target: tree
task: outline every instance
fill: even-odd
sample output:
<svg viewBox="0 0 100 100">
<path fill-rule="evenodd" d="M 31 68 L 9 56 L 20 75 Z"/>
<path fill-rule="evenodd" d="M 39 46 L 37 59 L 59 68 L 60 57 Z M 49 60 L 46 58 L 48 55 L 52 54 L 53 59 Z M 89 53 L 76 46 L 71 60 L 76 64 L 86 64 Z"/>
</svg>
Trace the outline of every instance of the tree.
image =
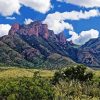
<svg viewBox="0 0 100 100">
<path fill-rule="evenodd" d="M 78 66 L 74 66 L 68 67 L 62 71 L 56 72 L 54 76 L 53 81 L 54 84 L 59 83 L 59 80 L 62 79 L 66 79 L 71 80 L 84 82 L 87 81 L 91 81 L 93 77 L 93 73 L 91 72 L 87 72 L 87 68 L 83 65 L 76 65 Z"/>
</svg>

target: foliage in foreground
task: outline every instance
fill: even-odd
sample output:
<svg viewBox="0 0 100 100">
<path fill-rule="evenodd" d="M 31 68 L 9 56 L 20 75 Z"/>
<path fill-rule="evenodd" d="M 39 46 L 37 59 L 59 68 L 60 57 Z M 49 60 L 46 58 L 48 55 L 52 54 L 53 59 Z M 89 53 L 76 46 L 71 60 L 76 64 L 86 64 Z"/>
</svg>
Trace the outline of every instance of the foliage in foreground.
<svg viewBox="0 0 100 100">
<path fill-rule="evenodd" d="M 94 74 L 86 69 L 87 68 L 82 65 L 78 65 L 75 67 L 69 67 L 65 69 L 55 72 L 55 75 L 50 79 L 46 77 L 45 78 L 40 75 L 39 71 L 35 72 L 33 77 L 27 78 L 28 77 L 13 79 L 15 78 L 9 79 L 0 79 L 0 100 L 100 100 L 100 82 L 97 78 L 96 82 L 94 79 Z"/>
<path fill-rule="evenodd" d="M 0 85 L 0 100 L 53 100 L 54 95 L 54 91 L 51 85 L 47 79 L 44 79 L 39 76 L 34 76 L 32 79 L 28 78 L 23 78 L 15 80 L 14 79 L 10 80 L 1 80 Z"/>
<path fill-rule="evenodd" d="M 52 80 L 52 84 L 54 84 L 55 88 L 55 89 L 57 92 L 55 98 L 56 96 L 56 100 L 100 100 L 100 82 L 99 80 L 97 81 L 94 80 L 94 76 L 93 72 L 87 70 L 85 66 L 81 65 L 78 65 L 74 67 L 69 67 L 61 71 L 56 72 Z"/>
</svg>

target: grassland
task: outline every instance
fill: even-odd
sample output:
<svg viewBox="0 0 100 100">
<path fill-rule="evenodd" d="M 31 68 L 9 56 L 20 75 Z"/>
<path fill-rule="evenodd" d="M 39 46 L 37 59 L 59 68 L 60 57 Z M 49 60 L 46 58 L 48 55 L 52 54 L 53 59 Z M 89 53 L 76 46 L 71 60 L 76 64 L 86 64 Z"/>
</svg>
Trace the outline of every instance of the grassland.
<svg viewBox="0 0 100 100">
<path fill-rule="evenodd" d="M 12 91 L 13 92 L 9 91 L 13 88 L 13 90 L 19 89 L 20 91 L 20 89 L 24 90 L 24 92 L 25 94 L 25 91 L 28 91 L 24 89 L 27 87 L 23 87 L 23 85 L 27 86 L 27 82 L 28 81 L 29 81 L 28 83 L 33 83 L 35 82 L 31 80 L 34 75 L 35 72 L 39 72 L 40 76 L 43 78 L 42 80 L 44 84 L 45 82 L 44 86 L 45 87 L 46 82 L 49 82 L 49 80 L 45 80 L 45 81 L 43 79 L 48 79 L 53 77 L 55 72 L 57 71 L 55 70 L 51 70 L 35 69 L 29 69 L 14 67 L 0 67 L 0 85 L 1 91 L 0 89 L 1 97 L 3 97 L 4 98 L 7 93 L 8 93 L 7 98 L 7 100 L 18 100 L 14 97 L 14 98 L 15 99 L 10 99 L 13 98 L 12 93 L 14 95 L 19 93 L 20 92 Z M 71 93 L 75 93 L 73 94 L 74 99 L 69 99 L 71 100 L 98 100 L 100 99 L 98 95 L 100 95 L 99 88 L 97 88 L 97 84 L 92 85 L 90 84 L 86 84 L 88 83 L 83 84 L 81 88 L 80 89 L 81 84 L 80 83 L 76 83 L 69 81 L 70 82 L 61 81 L 60 84 L 55 85 L 55 87 L 52 86 L 54 85 L 47 86 L 48 89 L 53 88 L 54 88 L 54 91 L 56 91 L 55 100 L 59 100 L 60 97 L 61 99 L 62 100 L 68 100 L 64 98 L 66 97 L 66 93 L 70 93 L 71 90 Z M 93 72 L 94 73 L 94 77 L 93 79 L 98 81 L 99 79 L 100 81 L 100 70 L 94 70 L 89 68 L 88 67 L 87 72 L 88 70 Z M 20 81 L 21 78 L 22 83 L 22 87 L 21 87 L 18 85 Z M 89 93 L 92 93 L 93 97 L 94 98 L 89 98 L 91 97 Z M 81 89 L 85 90 L 83 93 L 81 90 Z M 25 79 L 30 79 L 28 80 L 26 81 Z M 37 82 L 37 78 L 35 85 L 39 80 Z M 81 99 L 80 99 L 77 97 L 81 97 Z M 31 86 L 31 87 L 32 88 L 34 85 Z M 50 90 L 45 91 L 47 92 Z M 38 85 L 36 86 L 41 86 L 39 85 Z M 31 100 L 29 99 L 28 99 L 26 100 Z M 71 85 L 72 83 L 72 87 Z M 4 95 L 4 97 L 2 96 Z M 22 95 L 24 96 L 26 95 Z M 68 97 L 69 98 L 69 94 Z M 1 98 L 0 100 L 2 100 Z M 48 98 L 47 100 L 49 100 Z M 25 77 L 27 78 L 24 78 Z M 83 95 L 84 94 L 86 95 Z M 44 98 L 44 95 L 43 96 Z"/>
<path fill-rule="evenodd" d="M 51 70 L 53 71 L 49 70 L 37 69 L 27 69 L 23 68 L 9 67 L 1 67 L 0 70 L 0 78 L 12 78 L 25 77 L 33 77 L 33 76 L 35 72 L 39 72 L 39 73 L 41 77 L 45 77 L 48 78 L 53 76 L 55 71 L 56 70 Z"/>
<path fill-rule="evenodd" d="M 50 78 L 48 77 L 53 77 L 54 74 L 56 70 L 50 70 L 36 69 L 29 69 L 14 67 L 0 67 L 0 79 L 3 78 L 12 78 L 25 77 L 33 77 L 33 76 L 35 72 L 39 72 L 40 76 L 43 77 Z M 95 78 L 99 78 L 100 80 L 100 70 L 94 70 L 88 69 L 92 71 L 93 71 L 94 75 Z"/>
<path fill-rule="evenodd" d="M 50 70 L 36 69 L 29 69 L 14 67 L 0 67 L 0 78 L 12 78 L 25 77 L 33 77 L 33 76 L 35 72 L 39 72 L 39 73 L 41 77 L 45 77 L 48 78 L 53 76 L 56 70 Z M 94 77 L 97 78 L 99 78 L 100 80 L 100 70 L 96 70 L 88 69 L 90 70 L 94 73 Z"/>
</svg>

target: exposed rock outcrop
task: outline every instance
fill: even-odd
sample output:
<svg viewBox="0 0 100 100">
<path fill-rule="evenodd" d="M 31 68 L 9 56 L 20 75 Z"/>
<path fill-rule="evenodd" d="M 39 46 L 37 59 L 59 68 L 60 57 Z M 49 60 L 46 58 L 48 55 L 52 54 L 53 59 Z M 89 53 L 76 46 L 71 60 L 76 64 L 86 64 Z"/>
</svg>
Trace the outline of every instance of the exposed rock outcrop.
<svg viewBox="0 0 100 100">
<path fill-rule="evenodd" d="M 49 30 L 47 25 L 45 24 L 41 24 L 43 23 L 39 21 L 35 21 L 27 25 L 20 25 L 16 23 L 17 24 L 13 24 L 9 32 L 9 34 L 0 38 L 1 46 L 3 42 L 3 46 L 0 47 L 0 62 L 3 62 L 3 59 L 7 58 L 7 64 L 14 65 L 26 66 L 33 67 L 33 66 L 37 67 L 54 68 L 64 67 L 70 64 L 75 64 L 75 63 L 72 59 L 68 58 L 70 57 L 70 53 L 67 52 L 71 49 L 71 53 L 74 54 L 74 52 L 72 48 L 68 42 L 66 40 L 66 36 L 65 38 L 64 33 L 61 33 L 57 35 L 51 30 Z M 6 63 L 5 61 L 4 63 Z"/>
</svg>

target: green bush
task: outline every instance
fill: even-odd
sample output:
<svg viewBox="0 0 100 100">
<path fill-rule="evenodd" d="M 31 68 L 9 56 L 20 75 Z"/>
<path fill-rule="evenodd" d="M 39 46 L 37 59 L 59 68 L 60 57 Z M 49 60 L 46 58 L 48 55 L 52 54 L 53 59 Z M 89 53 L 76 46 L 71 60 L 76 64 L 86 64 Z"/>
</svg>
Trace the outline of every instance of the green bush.
<svg viewBox="0 0 100 100">
<path fill-rule="evenodd" d="M 54 84 L 59 82 L 60 79 L 66 79 L 70 80 L 79 81 L 83 82 L 90 81 L 93 79 L 93 73 L 92 72 L 88 72 L 86 71 L 86 67 L 82 65 L 78 65 L 76 66 L 68 67 L 62 71 L 56 72 L 54 76 L 53 81 Z"/>
<path fill-rule="evenodd" d="M 88 71 L 88 70 L 85 66 L 81 65 L 76 65 L 78 66 L 73 67 L 75 66 L 69 67 L 67 68 L 56 72 L 52 80 L 52 84 L 54 85 L 55 89 L 55 91 L 57 91 L 55 98 L 57 100 L 89 100 L 87 99 L 92 100 L 99 100 L 100 98 L 100 89 L 99 82 L 95 82 L 93 79 L 93 75 L 94 75 L 93 73 Z"/>
<path fill-rule="evenodd" d="M 36 76 L 31 79 L 29 78 L 25 78 L 19 79 L 19 78 L 16 80 L 11 80 L 9 79 L 8 81 L 4 81 L 0 83 L 0 100 L 53 100 L 54 95 L 54 91 L 53 88 L 49 82 L 49 80 L 41 78 L 40 76 Z"/>
</svg>

